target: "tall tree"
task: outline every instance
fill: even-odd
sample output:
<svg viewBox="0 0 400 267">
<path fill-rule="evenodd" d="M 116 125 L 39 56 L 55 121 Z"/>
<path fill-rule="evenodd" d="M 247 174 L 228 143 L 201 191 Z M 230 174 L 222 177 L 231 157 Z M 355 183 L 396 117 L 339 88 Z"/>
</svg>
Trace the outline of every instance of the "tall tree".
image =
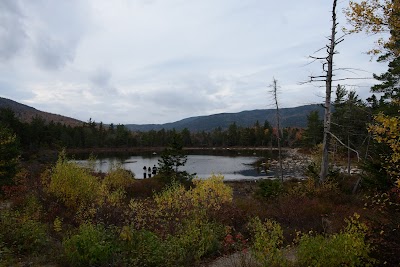
<svg viewBox="0 0 400 267">
<path fill-rule="evenodd" d="M 336 138 L 347 144 L 344 146 L 347 150 L 348 164 L 348 173 L 350 173 L 351 156 L 354 151 L 358 155 L 363 145 L 368 137 L 367 125 L 370 121 L 370 115 L 364 102 L 359 98 L 355 91 L 348 91 L 342 86 L 338 86 L 336 92 L 336 98 L 334 102 L 334 111 L 332 115 L 332 132 Z"/>
<path fill-rule="evenodd" d="M 273 79 L 273 83 L 269 86 L 273 89 L 271 91 L 274 99 L 274 103 L 276 108 L 276 115 L 277 131 L 278 151 L 278 158 L 279 162 L 280 170 L 281 181 L 283 182 L 283 174 L 282 159 L 281 142 L 282 132 L 281 134 L 280 117 L 278 101 L 278 96 L 277 98 L 278 92 L 278 82 L 274 77 Z"/>
<path fill-rule="evenodd" d="M 315 146 L 323 141 L 323 123 L 321 119 L 320 118 L 319 113 L 316 109 L 315 111 L 311 111 L 307 117 L 307 126 L 304 132 L 303 137 L 303 143 L 307 146 Z"/>
<path fill-rule="evenodd" d="M 325 107 L 324 120 L 323 143 L 323 147 L 320 177 L 319 178 L 320 183 L 324 182 L 327 176 L 328 170 L 329 158 L 328 160 L 329 152 L 329 141 L 330 137 L 331 117 L 331 94 L 332 90 L 333 70 L 333 62 L 334 56 L 337 52 L 335 50 L 336 46 L 344 39 L 336 37 L 336 31 L 338 24 L 336 20 L 336 14 L 337 0 L 334 0 L 332 10 L 332 19 L 331 34 L 329 40 L 330 42 L 327 46 L 327 51 L 326 64 L 327 66 L 325 78 L 325 102 L 324 109 Z"/>
<path fill-rule="evenodd" d="M 373 75 L 381 83 L 371 88 L 372 92 L 380 92 L 384 94 L 378 103 L 375 96 L 370 99 L 374 109 L 380 111 L 374 118 L 374 122 L 368 130 L 374 135 L 374 139 L 378 144 L 373 146 L 372 154 L 379 154 L 381 158 L 380 162 L 376 162 L 375 157 L 368 161 L 366 165 L 370 166 L 368 170 L 370 175 L 374 177 L 377 187 L 385 189 L 385 186 L 393 186 L 393 173 L 399 173 L 398 168 L 399 164 L 398 147 L 395 145 L 398 144 L 399 122 L 398 110 L 399 100 L 400 58 L 400 1 L 396 0 L 364 0 L 359 2 L 351 1 L 349 7 L 346 12 L 347 19 L 352 28 L 349 32 L 364 32 L 368 34 L 386 33 L 383 37 L 378 40 L 378 47 L 371 50 L 370 52 L 379 56 L 378 61 L 389 61 L 388 71 L 382 75 Z M 393 172 L 392 167 L 398 169 Z M 390 37 L 385 39 L 386 35 Z"/>
</svg>

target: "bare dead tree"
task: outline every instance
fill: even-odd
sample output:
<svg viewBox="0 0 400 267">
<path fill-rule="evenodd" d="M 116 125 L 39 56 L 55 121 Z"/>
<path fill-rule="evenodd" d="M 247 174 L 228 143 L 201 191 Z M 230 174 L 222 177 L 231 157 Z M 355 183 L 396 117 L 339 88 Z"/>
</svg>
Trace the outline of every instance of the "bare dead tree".
<svg viewBox="0 0 400 267">
<path fill-rule="evenodd" d="M 331 96 L 332 90 L 333 68 L 333 59 L 335 54 L 337 53 L 335 49 L 338 44 L 343 41 L 343 38 L 336 38 L 338 24 L 336 20 L 336 12 L 337 0 L 333 0 L 332 15 L 332 19 L 331 34 L 329 40 L 330 44 L 326 46 L 327 50 L 326 64 L 327 68 L 325 71 L 325 65 L 323 65 L 324 70 L 326 73 L 325 84 L 326 88 L 325 95 L 325 105 L 324 122 L 323 145 L 322 160 L 321 165 L 321 169 L 319 179 L 320 184 L 325 181 L 327 176 L 328 170 L 329 158 L 329 145 L 331 117 Z"/>
<path fill-rule="evenodd" d="M 278 82 L 274 77 L 273 79 L 273 83 L 268 87 L 271 87 L 271 91 L 270 91 L 273 95 L 274 100 L 276 109 L 276 113 L 277 131 L 278 153 L 278 157 L 280 169 L 280 175 L 282 183 L 283 183 L 283 172 L 282 161 L 281 140 L 281 133 L 280 118 L 278 100 L 278 96 L 277 98 L 278 90 Z"/>
<path fill-rule="evenodd" d="M 319 52 L 324 49 L 326 49 L 326 56 L 319 57 L 317 56 L 310 56 L 313 62 L 321 60 L 322 62 L 323 75 L 313 75 L 309 76 L 310 80 L 308 81 L 309 83 L 318 82 L 325 82 L 324 120 L 323 143 L 323 149 L 322 153 L 321 170 L 319 176 L 319 182 L 321 183 L 325 181 L 328 173 L 329 161 L 329 149 L 331 118 L 331 101 L 332 85 L 334 74 L 335 69 L 334 68 L 334 55 L 338 53 L 336 50 L 337 45 L 343 41 L 343 36 L 337 38 L 337 25 L 338 27 L 336 12 L 337 0 L 333 0 L 332 11 L 332 20 L 331 33 L 328 38 L 329 42 L 325 47 L 318 50 L 315 53 Z M 342 78 L 340 79 L 336 79 L 335 81 L 351 79 L 353 78 Z"/>
<path fill-rule="evenodd" d="M 319 183 L 323 183 L 326 179 L 328 173 L 329 161 L 329 153 L 330 139 L 334 138 L 343 146 L 354 152 L 358 155 L 358 152 L 350 148 L 349 144 L 347 145 L 331 133 L 331 102 L 332 84 L 333 82 L 353 80 L 367 80 L 372 78 L 370 77 L 335 77 L 335 73 L 340 72 L 338 71 L 354 74 L 357 72 L 365 72 L 364 70 L 355 68 L 334 68 L 334 55 L 339 53 L 336 50 L 337 45 L 341 43 L 344 39 L 345 34 L 337 38 L 337 31 L 338 25 L 336 13 L 337 5 L 337 0 L 332 0 L 332 9 L 331 14 L 332 18 L 331 33 L 328 39 L 328 43 L 325 47 L 321 48 L 314 52 L 315 54 L 325 50 L 326 54 L 323 56 L 308 56 L 311 60 L 310 64 L 316 61 L 321 61 L 323 73 L 320 75 L 310 75 L 308 81 L 300 83 L 301 84 L 318 82 L 322 82 L 325 84 L 319 87 L 325 87 L 324 111 L 324 126 L 323 135 L 321 169 L 319 175 Z"/>
</svg>

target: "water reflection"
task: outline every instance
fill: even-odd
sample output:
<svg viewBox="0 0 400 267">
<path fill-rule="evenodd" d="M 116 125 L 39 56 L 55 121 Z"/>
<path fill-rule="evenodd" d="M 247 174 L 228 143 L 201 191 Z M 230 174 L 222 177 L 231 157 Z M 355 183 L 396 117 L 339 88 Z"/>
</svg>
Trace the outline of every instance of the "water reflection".
<svg viewBox="0 0 400 267">
<path fill-rule="evenodd" d="M 257 151 L 257 153 L 253 151 L 228 151 L 230 150 L 217 151 L 209 150 L 203 151 L 188 151 L 186 166 L 180 168 L 180 170 L 184 170 L 190 173 L 195 173 L 198 178 L 206 178 L 213 174 L 222 174 L 226 180 L 258 179 L 262 177 L 270 176 L 274 176 L 273 172 L 266 170 L 261 166 L 255 166 L 254 163 L 263 159 L 274 157 L 269 151 Z M 123 155 L 102 157 L 98 157 L 95 163 L 95 167 L 97 171 L 106 172 L 115 164 L 122 164 L 124 168 L 132 171 L 138 179 L 143 178 L 143 166 L 149 167 L 158 166 L 159 154 L 155 155 L 151 152 L 131 155 Z M 81 164 L 86 164 L 87 160 L 76 160 Z"/>
</svg>

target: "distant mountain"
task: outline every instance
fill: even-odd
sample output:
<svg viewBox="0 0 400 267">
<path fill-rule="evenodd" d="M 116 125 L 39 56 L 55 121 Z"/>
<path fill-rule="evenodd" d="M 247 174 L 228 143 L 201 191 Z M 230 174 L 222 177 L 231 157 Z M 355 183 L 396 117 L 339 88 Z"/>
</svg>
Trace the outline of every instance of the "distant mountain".
<svg viewBox="0 0 400 267">
<path fill-rule="evenodd" d="M 276 113 L 275 109 L 264 109 L 260 110 L 243 111 L 236 113 L 223 113 L 205 116 L 192 117 L 170 123 L 160 124 L 132 124 L 124 125 L 129 129 L 135 131 L 143 131 L 167 129 L 166 130 L 175 128 L 177 130 L 181 130 L 185 128 L 189 129 L 191 131 L 211 131 L 216 128 L 219 127 L 226 130 L 235 121 L 237 126 L 247 127 L 252 126 L 258 121 L 262 126 L 267 119 L 273 127 L 276 122 Z M 319 111 L 320 117 L 322 117 L 323 111 L 323 107 L 320 105 L 306 105 L 297 107 L 280 109 L 282 127 L 306 127 L 307 121 L 307 116 L 310 112 L 315 110 Z"/>
<path fill-rule="evenodd" d="M 17 102 L 12 100 L 0 97 L 0 108 L 9 108 L 14 111 L 17 118 L 24 122 L 30 122 L 34 117 L 38 116 L 43 118 L 47 122 L 54 121 L 52 122 L 59 123 L 74 126 L 82 125 L 83 122 L 76 119 L 71 118 L 60 115 L 40 111 L 34 108 Z"/>
<path fill-rule="evenodd" d="M 136 131 L 141 131 L 160 130 L 164 128 L 166 130 L 174 129 L 179 130 L 186 128 L 193 132 L 200 131 L 211 131 L 216 128 L 220 127 L 225 130 L 235 121 L 237 126 L 248 127 L 253 126 L 258 120 L 261 126 L 267 119 L 273 127 L 276 122 L 275 109 L 263 109 L 259 110 L 244 111 L 236 113 L 224 113 L 186 118 L 175 122 L 162 124 L 129 124 L 125 125 L 129 130 Z M 82 121 L 60 115 L 40 111 L 32 107 L 16 102 L 12 100 L 0 97 L 0 108 L 8 108 L 12 109 L 20 120 L 25 122 L 29 122 L 36 116 L 40 116 L 47 122 L 52 121 L 56 123 L 60 123 L 72 126 L 82 125 Z M 322 117 L 323 109 L 322 105 L 306 105 L 297 107 L 280 109 L 282 127 L 306 127 L 307 121 L 307 116 L 310 112 L 315 110 L 319 111 L 320 117 Z"/>
</svg>

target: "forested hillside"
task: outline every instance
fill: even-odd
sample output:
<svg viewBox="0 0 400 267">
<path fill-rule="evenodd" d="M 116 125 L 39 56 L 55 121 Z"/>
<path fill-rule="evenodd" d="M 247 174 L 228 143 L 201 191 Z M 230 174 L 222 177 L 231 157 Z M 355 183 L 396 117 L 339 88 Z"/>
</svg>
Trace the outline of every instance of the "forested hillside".
<svg viewBox="0 0 400 267">
<path fill-rule="evenodd" d="M 12 110 L 15 114 L 17 118 L 23 122 L 31 122 L 33 118 L 38 117 L 42 118 L 46 122 L 48 123 L 52 121 L 55 123 L 59 123 L 71 126 L 77 126 L 82 124 L 82 122 L 76 119 L 71 118 L 56 114 L 40 111 L 34 108 L 17 102 L 12 100 L 0 97 L 0 108 L 8 108 Z"/>
<path fill-rule="evenodd" d="M 147 124 L 143 125 L 133 124 L 127 124 L 126 127 L 131 130 L 145 131 L 154 130 L 159 130 L 163 129 L 168 130 L 172 129 L 181 130 L 185 128 L 191 131 L 204 131 L 209 132 L 219 127 L 226 130 L 232 123 L 236 123 L 237 126 L 246 127 L 250 127 L 256 123 L 257 121 L 261 123 L 267 120 L 273 125 L 275 126 L 276 116 L 276 111 L 273 109 L 263 109 L 261 110 L 256 110 L 244 111 L 236 113 L 225 113 L 187 118 L 176 122 L 163 124 Z M 307 124 L 307 115 L 312 111 L 318 111 L 321 117 L 324 108 L 320 105 L 307 105 L 291 108 L 280 108 L 281 124 L 283 128 L 290 127 L 305 128 Z"/>
</svg>

